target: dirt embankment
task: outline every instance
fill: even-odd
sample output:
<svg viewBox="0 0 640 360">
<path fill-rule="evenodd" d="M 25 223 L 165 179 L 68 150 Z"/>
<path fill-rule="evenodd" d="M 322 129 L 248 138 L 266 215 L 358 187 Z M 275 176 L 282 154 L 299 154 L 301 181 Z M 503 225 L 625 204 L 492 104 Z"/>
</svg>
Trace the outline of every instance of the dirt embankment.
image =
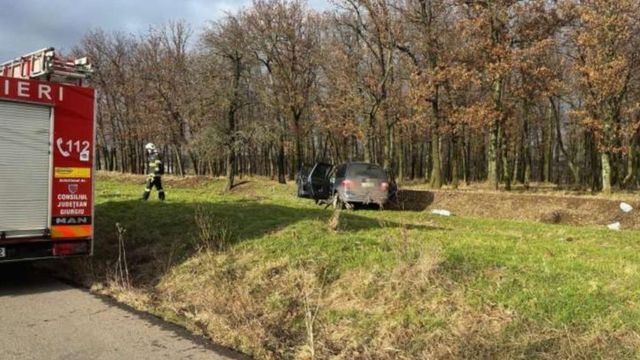
<svg viewBox="0 0 640 360">
<path fill-rule="evenodd" d="M 621 200 L 580 196 L 525 194 L 483 191 L 460 191 L 441 190 L 437 191 L 401 190 L 399 194 L 397 204 L 392 205 L 394 209 L 401 210 L 423 211 L 437 209 L 446 209 L 460 216 L 531 221 L 536 221 L 554 224 L 585 225 L 607 225 L 619 221 L 624 229 L 640 229 L 640 198 L 624 200 L 635 208 L 631 213 L 625 214 L 620 209 Z"/>
<path fill-rule="evenodd" d="M 396 200 L 386 207 L 390 210 L 429 211 L 436 209 L 446 209 L 459 216 L 543 222 L 548 224 L 591 225 L 605 226 L 617 222 L 621 222 L 621 228 L 640 230 L 640 195 L 621 195 L 614 199 L 584 195 L 573 195 L 561 193 L 540 193 L 500 192 L 475 189 L 471 190 L 435 190 L 401 189 Z M 181 177 L 168 175 L 163 177 L 164 186 L 183 188 L 202 188 L 220 179 L 201 176 L 189 176 Z M 97 180 L 144 184 L 146 176 L 100 171 Z M 622 201 L 632 205 L 634 209 L 631 213 L 625 214 L 619 209 Z M 248 191 L 240 186 L 237 190 Z M 237 185 L 242 185 L 246 182 L 241 182 Z"/>
<path fill-rule="evenodd" d="M 204 176 L 199 176 L 189 175 L 182 177 L 174 175 L 166 175 L 162 177 L 162 181 L 165 186 L 170 186 L 182 188 L 197 188 L 208 185 L 216 180 L 216 178 Z M 124 174 L 116 172 L 99 171 L 96 173 L 97 177 L 97 181 L 114 181 L 133 184 L 144 184 L 147 179 L 147 175 L 133 174 Z"/>
</svg>

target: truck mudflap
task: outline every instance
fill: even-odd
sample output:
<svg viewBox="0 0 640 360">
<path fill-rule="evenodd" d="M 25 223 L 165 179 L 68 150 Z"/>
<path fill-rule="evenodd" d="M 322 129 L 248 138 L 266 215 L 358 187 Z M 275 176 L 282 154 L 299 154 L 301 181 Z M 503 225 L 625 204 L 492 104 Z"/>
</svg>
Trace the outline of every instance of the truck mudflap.
<svg viewBox="0 0 640 360">
<path fill-rule="evenodd" d="M 91 251 L 91 242 L 89 238 L 82 240 L 48 241 L 14 242 L 16 243 L 0 243 L 0 263 L 52 258 L 89 255 Z"/>
</svg>

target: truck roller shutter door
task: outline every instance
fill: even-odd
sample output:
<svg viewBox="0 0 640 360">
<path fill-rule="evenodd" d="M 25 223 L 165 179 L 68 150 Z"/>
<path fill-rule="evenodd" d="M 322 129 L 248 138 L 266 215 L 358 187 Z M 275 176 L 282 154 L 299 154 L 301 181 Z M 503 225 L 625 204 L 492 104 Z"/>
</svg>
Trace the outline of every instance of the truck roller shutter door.
<svg viewBox="0 0 640 360">
<path fill-rule="evenodd" d="M 5 236 L 20 235 L 41 235 L 44 229 L 48 228 L 48 219 L 50 176 L 50 141 L 51 111 L 49 107 L 36 105 L 0 101 L 0 232 L 5 232 Z"/>
</svg>

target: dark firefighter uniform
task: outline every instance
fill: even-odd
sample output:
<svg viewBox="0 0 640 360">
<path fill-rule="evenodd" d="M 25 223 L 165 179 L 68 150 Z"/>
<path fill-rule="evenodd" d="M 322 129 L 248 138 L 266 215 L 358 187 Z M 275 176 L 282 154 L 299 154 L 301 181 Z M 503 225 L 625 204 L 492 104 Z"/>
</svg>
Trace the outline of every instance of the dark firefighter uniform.
<svg viewBox="0 0 640 360">
<path fill-rule="evenodd" d="M 143 199 L 146 200 L 149 198 L 152 188 L 155 186 L 158 192 L 158 196 L 161 201 L 165 200 L 165 194 L 162 186 L 161 177 L 164 173 L 164 166 L 162 162 L 156 154 L 152 154 L 149 158 L 147 173 L 148 175 L 144 190 Z"/>
</svg>

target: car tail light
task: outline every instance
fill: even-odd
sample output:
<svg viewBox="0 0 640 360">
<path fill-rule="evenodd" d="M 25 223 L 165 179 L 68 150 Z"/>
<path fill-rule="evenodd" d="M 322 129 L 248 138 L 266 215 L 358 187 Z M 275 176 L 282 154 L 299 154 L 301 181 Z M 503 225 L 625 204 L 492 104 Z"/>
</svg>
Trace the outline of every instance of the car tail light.
<svg viewBox="0 0 640 360">
<path fill-rule="evenodd" d="M 345 189 L 349 189 L 353 187 L 354 185 L 353 181 L 349 180 L 343 180 L 341 184 Z"/>
<path fill-rule="evenodd" d="M 380 185 L 380 189 L 383 191 L 388 191 L 389 187 L 389 186 L 388 182 L 382 182 Z"/>
</svg>

